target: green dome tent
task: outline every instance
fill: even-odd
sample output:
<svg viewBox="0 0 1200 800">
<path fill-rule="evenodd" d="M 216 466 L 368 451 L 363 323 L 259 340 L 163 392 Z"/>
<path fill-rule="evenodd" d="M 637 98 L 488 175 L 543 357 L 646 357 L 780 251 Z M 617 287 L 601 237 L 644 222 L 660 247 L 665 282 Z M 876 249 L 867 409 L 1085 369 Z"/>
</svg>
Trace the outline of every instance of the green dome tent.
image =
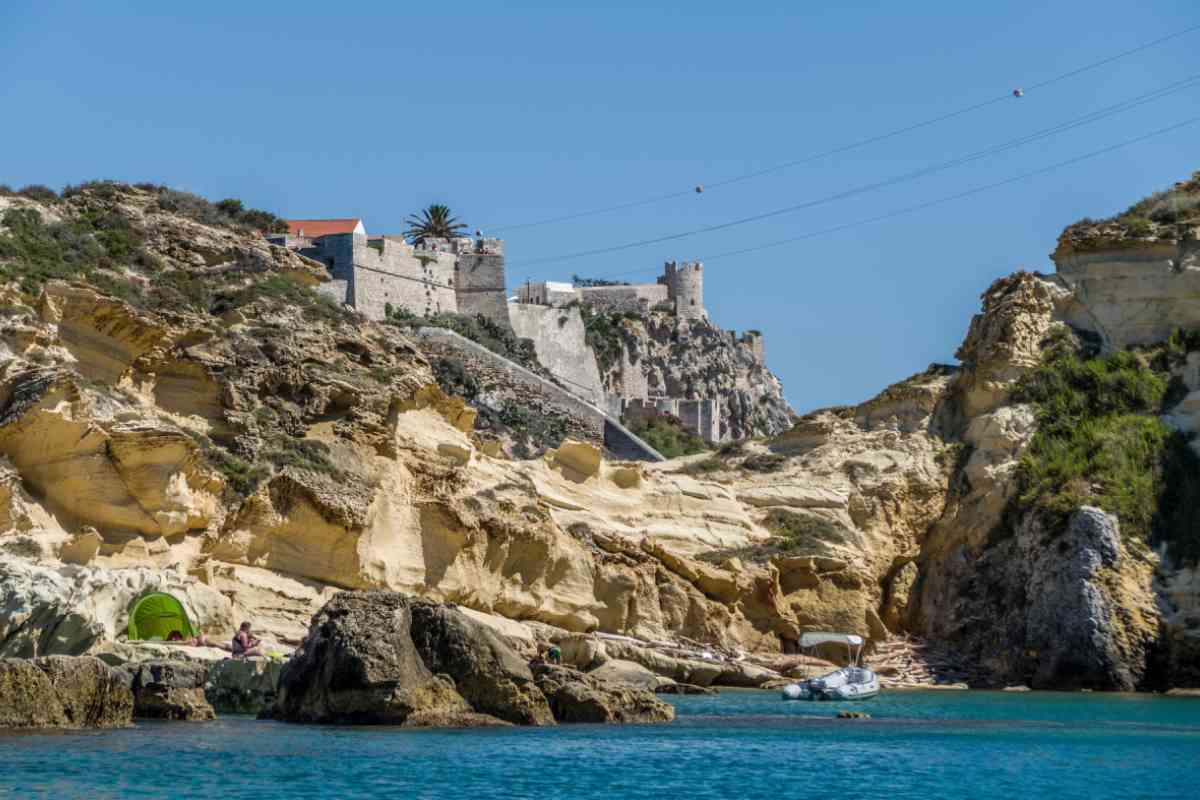
<svg viewBox="0 0 1200 800">
<path fill-rule="evenodd" d="M 196 636 L 183 606 L 178 599 L 168 593 L 154 592 L 143 596 L 137 600 L 129 612 L 128 639 L 133 640 L 166 640 L 171 632 L 178 631 L 185 637 Z"/>
</svg>

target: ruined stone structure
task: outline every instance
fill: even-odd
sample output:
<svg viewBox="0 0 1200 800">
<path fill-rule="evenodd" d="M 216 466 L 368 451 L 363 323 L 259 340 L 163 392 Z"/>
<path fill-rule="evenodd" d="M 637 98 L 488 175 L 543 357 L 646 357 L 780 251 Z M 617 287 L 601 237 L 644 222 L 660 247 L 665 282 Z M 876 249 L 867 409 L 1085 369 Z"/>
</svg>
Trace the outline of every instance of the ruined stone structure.
<svg viewBox="0 0 1200 800">
<path fill-rule="evenodd" d="M 618 416 L 630 424 L 642 421 L 649 421 L 667 415 L 677 418 L 684 429 L 697 435 L 708 442 L 720 442 L 720 404 L 718 399 L 695 400 L 672 398 L 616 398 L 615 404 L 610 404 L 610 411 L 615 411 Z"/>
<path fill-rule="evenodd" d="M 483 316 L 508 327 L 503 243 L 495 239 L 430 239 L 413 246 L 398 235 L 368 236 L 359 220 L 298 220 L 289 222 L 290 233 L 267 238 L 326 265 L 333 279 L 319 288 L 326 295 L 352 306 L 369 319 L 382 320 L 389 306 L 423 316 L 444 312 Z"/>
<path fill-rule="evenodd" d="M 756 330 L 745 331 L 740 338 L 735 331 L 729 331 L 732 341 L 747 346 L 750 350 L 756 363 L 761 366 L 765 366 L 765 348 L 762 333 Z"/>
</svg>

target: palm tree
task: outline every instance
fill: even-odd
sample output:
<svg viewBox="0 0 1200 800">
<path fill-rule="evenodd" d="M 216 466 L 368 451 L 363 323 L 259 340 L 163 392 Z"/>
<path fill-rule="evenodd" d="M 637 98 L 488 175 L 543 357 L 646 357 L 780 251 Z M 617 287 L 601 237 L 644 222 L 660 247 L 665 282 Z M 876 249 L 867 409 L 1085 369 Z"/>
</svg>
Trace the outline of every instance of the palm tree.
<svg viewBox="0 0 1200 800">
<path fill-rule="evenodd" d="M 420 216 L 412 215 L 406 221 L 408 228 L 404 233 L 405 237 L 410 239 L 415 243 L 421 243 L 427 238 L 453 238 L 461 235 L 468 227 L 452 216 L 450 210 L 446 205 L 433 204 L 422 210 Z"/>
</svg>

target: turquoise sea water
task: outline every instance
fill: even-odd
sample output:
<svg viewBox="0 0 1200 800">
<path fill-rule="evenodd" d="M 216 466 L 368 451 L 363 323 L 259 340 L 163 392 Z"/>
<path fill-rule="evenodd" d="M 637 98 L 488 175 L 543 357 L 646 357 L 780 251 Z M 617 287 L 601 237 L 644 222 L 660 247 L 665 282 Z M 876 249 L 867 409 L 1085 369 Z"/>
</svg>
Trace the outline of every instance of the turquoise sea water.
<svg viewBox="0 0 1200 800">
<path fill-rule="evenodd" d="M 435 731 L 297 726 L 232 717 L 213 723 L 140 723 L 133 730 L 0 736 L 0 797 L 91 798 L 457 798 L 488 800 L 492 798 L 798 798 L 802 797 L 955 798 L 1200 798 L 1200 700 L 1133 695 L 975 692 L 892 692 L 858 704 L 782 702 L 774 692 L 742 692 L 675 699 L 679 718 L 672 724 L 649 726 L 563 726 L 553 729 Z M 870 712 L 870 721 L 831 719 L 838 707 Z"/>
</svg>

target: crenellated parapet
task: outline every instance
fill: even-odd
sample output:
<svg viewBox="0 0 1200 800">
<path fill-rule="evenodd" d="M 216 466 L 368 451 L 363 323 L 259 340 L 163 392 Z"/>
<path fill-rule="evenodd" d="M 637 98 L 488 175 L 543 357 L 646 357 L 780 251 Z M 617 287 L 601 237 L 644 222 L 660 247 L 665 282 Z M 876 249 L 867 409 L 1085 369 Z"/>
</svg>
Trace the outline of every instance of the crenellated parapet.
<svg viewBox="0 0 1200 800">
<path fill-rule="evenodd" d="M 401 235 L 367 235 L 359 220 L 309 220 L 295 226 L 296 232 L 272 240 L 326 265 L 332 278 L 320 292 L 353 307 L 369 319 L 384 319 L 389 307 L 425 317 L 444 312 L 483 316 L 509 328 L 503 241 L 496 239 L 463 237 L 427 239 L 411 244 Z M 309 235 L 315 229 L 320 235 Z"/>
</svg>

